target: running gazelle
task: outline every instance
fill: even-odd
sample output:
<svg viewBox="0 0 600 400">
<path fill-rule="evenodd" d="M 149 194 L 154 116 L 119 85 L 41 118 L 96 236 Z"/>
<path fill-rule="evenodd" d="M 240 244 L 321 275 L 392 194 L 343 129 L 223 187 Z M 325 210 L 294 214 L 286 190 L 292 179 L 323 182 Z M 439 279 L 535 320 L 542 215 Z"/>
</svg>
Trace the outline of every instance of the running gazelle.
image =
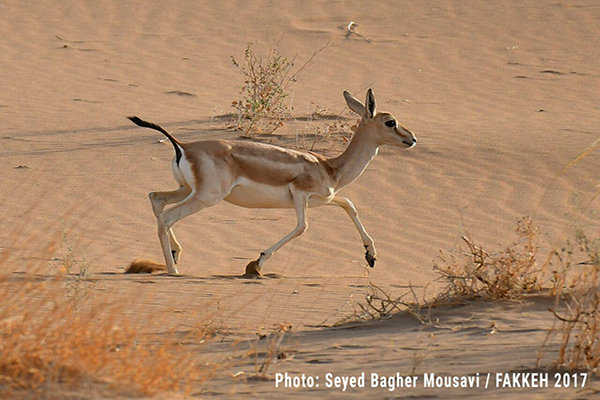
<svg viewBox="0 0 600 400">
<path fill-rule="evenodd" d="M 348 107 L 361 117 L 352 139 L 343 153 L 336 157 L 328 158 L 313 152 L 299 151 L 272 145 L 247 141 L 225 140 L 213 140 L 182 143 L 161 127 L 136 117 L 127 117 L 135 124 L 160 131 L 169 139 L 175 149 L 175 156 L 172 162 L 174 176 L 180 186 L 175 191 L 151 192 L 149 196 L 158 225 L 158 233 L 168 273 L 178 274 L 177 265 L 182 249 L 172 230 L 172 226 L 181 219 L 224 200 L 235 205 L 250 208 L 293 208 L 297 216 L 297 226 L 279 241 L 261 253 L 257 260 L 251 261 L 246 267 L 246 274 L 258 275 L 265 262 L 286 243 L 304 232 L 307 227 L 306 215 L 307 208 L 324 205 L 337 205 L 345 210 L 358 230 L 366 250 L 365 259 L 372 268 L 376 259 L 376 250 L 373 241 L 358 218 L 357 210 L 350 200 L 337 194 L 344 187 L 359 177 L 372 159 L 376 156 L 381 145 L 393 145 L 408 148 L 413 147 L 417 141 L 413 133 L 398 123 L 395 117 L 388 113 L 377 113 L 373 91 L 368 89 L 364 105 L 346 90 L 343 94 Z M 174 205 L 164 210 L 169 203 Z"/>
</svg>

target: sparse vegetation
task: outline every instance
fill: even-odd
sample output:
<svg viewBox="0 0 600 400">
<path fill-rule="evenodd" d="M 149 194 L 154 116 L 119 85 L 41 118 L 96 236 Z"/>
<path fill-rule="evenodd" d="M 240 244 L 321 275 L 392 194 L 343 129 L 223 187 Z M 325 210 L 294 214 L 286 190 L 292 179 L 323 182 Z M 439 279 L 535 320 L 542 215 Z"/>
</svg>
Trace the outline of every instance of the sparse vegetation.
<svg viewBox="0 0 600 400">
<path fill-rule="evenodd" d="M 241 356 L 241 359 L 250 360 L 254 367 L 254 373 L 247 374 L 243 371 L 239 371 L 231 377 L 254 380 L 271 380 L 268 374 L 268 370 L 272 364 L 284 359 L 292 358 L 296 351 L 288 346 L 284 346 L 284 340 L 288 337 L 292 330 L 292 325 L 288 324 L 279 324 L 268 333 L 257 333 L 257 339 L 253 341 L 250 349 Z"/>
<path fill-rule="evenodd" d="M 356 302 L 357 307 L 352 315 L 335 324 L 338 325 L 354 321 L 388 318 L 399 312 L 407 312 L 422 323 L 432 324 L 431 309 L 443 305 L 453 305 L 476 299 L 496 300 L 501 299 L 513 299 L 521 297 L 525 293 L 541 290 L 542 270 L 536 265 L 536 257 L 538 250 L 539 229 L 534 225 L 530 218 L 524 217 L 517 221 L 516 233 L 517 237 L 515 241 L 501 251 L 491 252 L 484 250 L 483 246 L 474 244 L 472 240 L 463 236 L 463 240 L 467 246 L 467 250 L 461 250 L 458 255 L 441 253 L 439 260 L 433 267 L 439 274 L 441 280 L 447 285 L 440 293 L 429 299 L 424 292 L 420 300 L 411 285 L 408 293 L 395 297 L 379 286 L 369 280 L 369 292 L 365 295 L 364 302 Z M 410 295 L 410 299 L 404 299 Z"/>
<path fill-rule="evenodd" d="M 446 284 L 446 288 L 438 297 L 438 301 L 445 299 L 469 299 L 473 298 L 498 299 L 511 299 L 519 297 L 524 293 L 535 291 L 541 289 L 541 272 L 536 263 L 536 256 L 538 251 L 539 229 L 535 226 L 530 218 L 524 217 L 518 221 L 516 229 L 517 239 L 504 249 L 496 252 L 488 252 L 480 245 L 475 244 L 472 240 L 463 235 L 462 239 L 468 248 L 458 255 L 441 252 L 438 263 L 434 264 L 434 268 Z"/>
<path fill-rule="evenodd" d="M 421 322 L 434 326 L 431 314 L 433 308 L 445 305 L 451 305 L 477 299 L 491 300 L 514 299 L 522 297 L 526 292 L 542 292 L 555 297 L 555 306 L 550 310 L 555 319 L 538 354 L 537 368 L 541 367 L 543 355 L 548 348 L 550 338 L 558 336 L 559 347 L 553 367 L 574 371 L 588 371 L 598 374 L 600 365 L 600 238 L 592 238 L 579 228 L 575 231 L 574 240 L 567 240 L 565 246 L 553 252 L 550 264 L 549 278 L 545 270 L 546 265 L 540 267 L 535 263 L 538 250 L 539 230 L 528 217 L 518 220 L 516 231 L 517 239 L 507 247 L 497 252 L 488 252 L 468 238 L 462 237 L 468 249 L 457 256 L 442 254 L 434 267 L 446 285 L 443 291 L 431 299 L 418 299 L 411 285 L 411 291 L 398 297 L 391 296 L 388 292 L 371 282 L 364 302 L 358 302 L 353 314 L 335 325 L 356 321 L 389 318 L 396 313 L 405 312 L 413 316 Z M 413 297 L 408 301 L 403 299 L 408 295 Z"/>
<path fill-rule="evenodd" d="M 337 144 L 350 142 L 352 136 L 351 131 L 355 130 L 357 125 L 351 126 L 351 119 L 344 117 L 346 116 L 331 113 L 327 108 L 318 105 L 314 105 L 314 109 L 306 119 L 309 133 L 296 134 L 296 147 L 300 149 L 312 151 L 316 150 L 317 146 L 326 147 L 326 150 L 332 150 Z"/>
<path fill-rule="evenodd" d="M 337 326 L 356 321 L 361 321 L 391 318 L 395 314 L 401 312 L 407 312 L 422 323 L 431 322 L 430 313 L 433 305 L 424 299 L 420 302 L 412 286 L 410 286 L 410 292 L 394 298 L 390 293 L 369 280 L 369 290 L 365 297 L 365 302 L 356 302 L 353 314 L 333 324 Z M 403 300 L 409 293 L 412 297 L 412 301 Z"/>
<path fill-rule="evenodd" d="M 88 267 L 84 255 L 79 260 L 74 254 L 72 246 L 67 237 L 66 233 L 63 228 L 63 235 L 62 233 L 63 242 L 66 248 L 66 255 L 61 261 L 58 270 L 59 274 L 63 275 L 65 283 L 65 297 L 74 310 L 77 310 L 80 306 L 91 293 L 95 283 L 89 280 L 87 274 Z"/>
<path fill-rule="evenodd" d="M 91 387 L 95 390 L 123 393 L 130 395 L 152 395 L 160 391 L 189 391 L 211 375 L 211 367 L 200 363 L 198 355 L 181 346 L 179 340 L 157 340 L 136 331 L 128 321 L 122 305 L 103 305 L 91 304 L 89 293 L 96 288 L 85 283 L 86 268 L 82 267 L 73 275 L 59 273 L 42 281 L 27 278 L 15 279 L 10 275 L 0 277 L 0 292 L 3 302 L 0 312 L 0 397 L 20 397 L 24 396 L 49 397 L 56 391 L 67 387 L 74 390 Z M 70 250 L 59 269 L 64 272 L 72 269 L 72 254 Z M 0 270 L 7 271 L 5 254 L 0 262 Z"/>
<path fill-rule="evenodd" d="M 575 234 L 575 242 L 568 241 L 564 247 L 555 253 L 556 261 L 553 270 L 554 292 L 556 300 L 555 307 L 551 311 L 559 322 L 559 328 L 555 327 L 550 331 L 549 335 L 559 334 L 560 338 L 560 347 L 556 361 L 555 366 L 575 370 L 581 369 L 597 372 L 600 361 L 600 238 L 590 239 L 582 230 L 578 229 Z"/>
<path fill-rule="evenodd" d="M 240 91 L 238 100 L 231 102 L 235 112 L 234 127 L 244 132 L 245 137 L 263 133 L 269 134 L 274 132 L 283 125 L 283 121 L 291 116 L 293 108 L 290 103 L 290 88 L 296 83 L 298 75 L 309 66 L 315 56 L 327 47 L 327 45 L 314 52 L 305 63 L 294 69 L 296 56 L 291 58 L 281 54 L 277 47 L 271 47 L 265 55 L 259 55 L 255 49 L 255 43 L 249 43 L 244 52 L 243 60 L 239 60 L 233 55 L 231 56 L 232 64 L 240 70 L 244 78 L 244 83 Z"/>
<path fill-rule="evenodd" d="M 357 303 L 359 310 L 338 324 L 342 324 L 358 320 L 371 320 L 391 317 L 394 313 L 407 312 L 423 323 L 432 324 L 431 309 L 443 305 L 454 304 L 476 299 L 495 300 L 520 298 L 526 293 L 544 290 L 555 297 L 555 306 L 550 310 L 556 319 L 538 355 L 538 368 L 551 336 L 559 336 L 559 350 L 553 366 L 574 371 L 583 370 L 598 373 L 600 364 L 600 238 L 591 238 L 580 229 L 576 230 L 573 241 L 567 240 L 565 246 L 553 252 L 550 275 L 548 280 L 543 268 L 535 264 L 538 251 L 539 230 L 528 217 L 518 220 L 516 231 L 517 239 L 501 251 L 490 253 L 463 236 L 467 249 L 458 256 L 442 254 L 434 268 L 446 283 L 445 289 L 432 299 L 420 301 L 413 290 L 399 297 L 395 297 L 371 282 L 364 303 Z M 409 294 L 413 295 L 411 302 L 403 299 Z"/>
<path fill-rule="evenodd" d="M 232 102 L 232 106 L 236 112 L 235 127 L 243 131 L 246 136 L 256 133 L 272 133 L 282 125 L 284 119 L 290 116 L 291 108 L 287 102 L 289 95 L 287 89 L 296 81 L 295 76 L 292 72 L 294 61 L 280 54 L 278 48 L 271 48 L 265 57 L 256 54 L 253 43 L 249 43 L 244 53 L 243 61 L 238 62 L 232 54 L 231 58 L 233 65 L 241 70 L 245 80 L 238 100 Z"/>
</svg>

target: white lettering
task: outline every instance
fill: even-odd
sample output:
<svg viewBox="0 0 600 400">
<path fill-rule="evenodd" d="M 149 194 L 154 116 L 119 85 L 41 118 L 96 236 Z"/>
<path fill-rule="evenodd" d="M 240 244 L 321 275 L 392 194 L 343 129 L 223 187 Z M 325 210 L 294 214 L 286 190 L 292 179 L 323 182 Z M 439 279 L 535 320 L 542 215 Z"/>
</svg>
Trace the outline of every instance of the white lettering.
<svg viewBox="0 0 600 400">
<path fill-rule="evenodd" d="M 512 372 L 508 373 L 496 373 L 496 387 L 501 388 L 544 388 L 548 387 L 548 373 L 534 372 Z"/>
<path fill-rule="evenodd" d="M 478 373 L 473 376 L 437 376 L 433 373 L 426 373 L 423 375 L 424 381 L 424 388 L 468 388 L 479 387 L 480 383 L 480 378 Z"/>
<path fill-rule="evenodd" d="M 292 376 L 286 372 L 284 373 L 275 373 L 275 386 L 277 389 L 281 385 L 285 388 L 311 388 L 315 387 L 316 382 L 314 377 L 309 375 L 302 374 L 301 376 Z"/>
<path fill-rule="evenodd" d="M 340 388 L 344 392 L 350 388 L 364 388 L 365 384 L 365 374 L 364 372 L 357 376 L 337 376 L 330 372 L 325 374 L 325 386 L 328 388 Z"/>
</svg>

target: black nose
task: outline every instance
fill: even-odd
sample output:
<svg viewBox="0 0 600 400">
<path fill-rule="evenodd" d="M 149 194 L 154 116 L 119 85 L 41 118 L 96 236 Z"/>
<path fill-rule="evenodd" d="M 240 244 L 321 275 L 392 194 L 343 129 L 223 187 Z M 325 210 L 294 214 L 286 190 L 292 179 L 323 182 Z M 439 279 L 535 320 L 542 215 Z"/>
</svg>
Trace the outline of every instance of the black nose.
<svg viewBox="0 0 600 400">
<path fill-rule="evenodd" d="M 416 136 L 415 138 L 414 136 L 412 140 L 415 145 L 417 142 Z"/>
</svg>

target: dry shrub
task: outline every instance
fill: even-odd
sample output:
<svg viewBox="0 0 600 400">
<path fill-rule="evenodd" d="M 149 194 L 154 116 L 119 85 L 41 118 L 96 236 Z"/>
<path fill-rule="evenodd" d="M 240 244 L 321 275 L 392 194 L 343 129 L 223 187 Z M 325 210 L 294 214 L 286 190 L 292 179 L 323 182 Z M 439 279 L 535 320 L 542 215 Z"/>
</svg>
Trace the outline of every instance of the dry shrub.
<svg viewBox="0 0 600 400">
<path fill-rule="evenodd" d="M 516 232 L 517 238 L 511 244 L 500 251 L 492 253 L 485 250 L 468 238 L 462 236 L 467 248 L 457 255 L 441 253 L 439 260 L 433 267 L 439 274 L 441 279 L 446 282 L 446 286 L 442 292 L 436 296 L 428 299 L 424 290 L 420 300 L 411 285 L 409 292 L 396 298 L 369 280 L 369 289 L 364 302 L 357 302 L 353 314 L 335 324 L 339 325 L 358 320 L 371 320 L 391 317 L 395 313 L 406 312 L 423 323 L 432 324 L 431 309 L 443 305 L 459 304 L 471 299 L 513 299 L 521 297 L 525 293 L 541 290 L 542 269 L 537 266 L 536 257 L 538 250 L 539 230 L 527 216 L 517 220 Z M 405 301 L 406 295 L 413 296 Z"/>
<path fill-rule="evenodd" d="M 405 311 L 423 323 L 431 322 L 430 313 L 433 305 L 424 300 L 420 302 L 412 286 L 409 284 L 410 292 L 394 298 L 389 292 L 369 280 L 368 292 L 365 296 L 365 302 L 356 302 L 353 314 L 335 323 L 334 326 L 337 326 L 356 321 L 364 321 L 390 318 L 395 314 Z M 412 301 L 403 300 L 409 293 L 412 297 Z M 424 313 L 425 309 L 428 312 Z"/>
<path fill-rule="evenodd" d="M 239 62 L 232 54 L 231 59 L 234 66 L 240 70 L 244 77 L 244 83 L 240 91 L 238 100 L 232 102 L 232 106 L 235 110 L 235 118 L 234 127 L 243 131 L 245 136 L 262 133 L 269 134 L 274 132 L 283 125 L 283 121 L 291 116 L 292 106 L 288 103 L 290 95 L 289 91 L 291 87 L 297 80 L 298 75 L 309 66 L 316 55 L 330 45 L 325 45 L 310 56 L 307 61 L 298 68 L 294 68 L 296 57 L 290 58 L 281 54 L 277 47 L 271 47 L 264 56 L 257 53 L 253 43 L 249 43 L 245 50 L 243 60 Z"/>
<path fill-rule="evenodd" d="M 559 354 L 555 362 L 556 366 L 574 370 L 583 369 L 597 372 L 600 361 L 600 271 L 600 239 L 591 240 L 579 229 L 575 235 L 575 243 L 567 242 L 566 246 L 555 253 L 558 266 L 553 271 L 557 284 L 555 285 L 556 303 L 555 307 L 552 311 L 554 315 L 560 322 L 560 328 L 553 328 L 549 334 L 559 331 L 561 337 Z M 573 258 L 584 257 L 583 262 L 575 262 Z"/>
<path fill-rule="evenodd" d="M 257 332 L 257 339 L 248 351 L 241 355 L 241 359 L 246 359 L 251 360 L 254 366 L 254 373 L 248 375 L 243 371 L 239 371 L 231 376 L 234 378 L 248 380 L 271 380 L 268 374 L 268 370 L 272 364 L 278 363 L 278 361 L 292 358 L 296 352 L 289 344 L 283 342 L 289 342 L 289 337 L 292 332 L 292 325 L 288 324 L 277 324 L 269 333 Z"/>
<path fill-rule="evenodd" d="M 306 119 L 310 132 L 315 132 L 308 134 L 304 132 L 296 135 L 296 146 L 301 149 L 311 151 L 316 151 L 318 146 L 323 150 L 331 151 L 336 145 L 346 143 L 350 141 L 352 137 L 352 131 L 356 130 L 357 125 L 351 126 L 352 119 L 348 118 L 343 115 L 330 113 L 327 108 L 314 104 L 314 109 Z M 314 123 L 316 127 L 311 127 Z"/>
<path fill-rule="evenodd" d="M 462 300 L 474 298 L 499 299 L 511 299 L 520 297 L 524 293 L 539 290 L 541 272 L 536 263 L 536 255 L 538 251 L 539 230 L 527 216 L 518 220 L 516 231 L 517 237 L 515 241 L 501 251 L 492 253 L 487 251 L 480 245 L 475 244 L 467 237 L 461 237 L 468 248 L 459 255 L 441 253 L 439 257 L 440 263 L 434 264 L 434 268 L 447 284 L 445 290 L 439 295 L 438 302 L 445 299 Z"/>
<path fill-rule="evenodd" d="M 232 106 L 236 111 L 236 128 L 244 131 L 245 135 L 249 136 L 253 133 L 272 133 L 282 125 L 282 120 L 289 117 L 291 110 L 286 101 L 289 95 L 286 90 L 295 82 L 295 74 L 292 74 L 293 60 L 280 54 L 278 48 L 271 48 L 264 57 L 257 55 L 252 43 L 248 43 L 243 60 L 240 64 L 232 54 L 231 58 L 234 66 L 240 69 L 245 79 L 238 101 L 232 102 Z"/>
<path fill-rule="evenodd" d="M 310 151 L 315 150 L 315 147 L 319 142 L 324 141 L 335 135 L 340 137 L 340 141 L 348 143 L 351 140 L 352 136 L 349 132 L 355 130 L 356 126 L 352 127 L 347 119 L 342 119 L 340 116 L 326 123 L 321 127 L 317 127 L 316 131 L 315 140 L 311 146 Z"/>
<path fill-rule="evenodd" d="M 255 367 L 256 372 L 254 377 L 260 379 L 267 379 L 267 371 L 271 364 L 276 360 L 281 360 L 289 358 L 295 351 L 291 349 L 282 347 L 283 339 L 292 331 L 292 325 L 286 324 L 280 324 L 270 335 L 259 335 L 259 341 L 263 340 L 265 351 L 261 353 L 258 349 L 254 349 Z M 259 362 L 259 357 L 262 356 L 262 362 Z"/>
</svg>

